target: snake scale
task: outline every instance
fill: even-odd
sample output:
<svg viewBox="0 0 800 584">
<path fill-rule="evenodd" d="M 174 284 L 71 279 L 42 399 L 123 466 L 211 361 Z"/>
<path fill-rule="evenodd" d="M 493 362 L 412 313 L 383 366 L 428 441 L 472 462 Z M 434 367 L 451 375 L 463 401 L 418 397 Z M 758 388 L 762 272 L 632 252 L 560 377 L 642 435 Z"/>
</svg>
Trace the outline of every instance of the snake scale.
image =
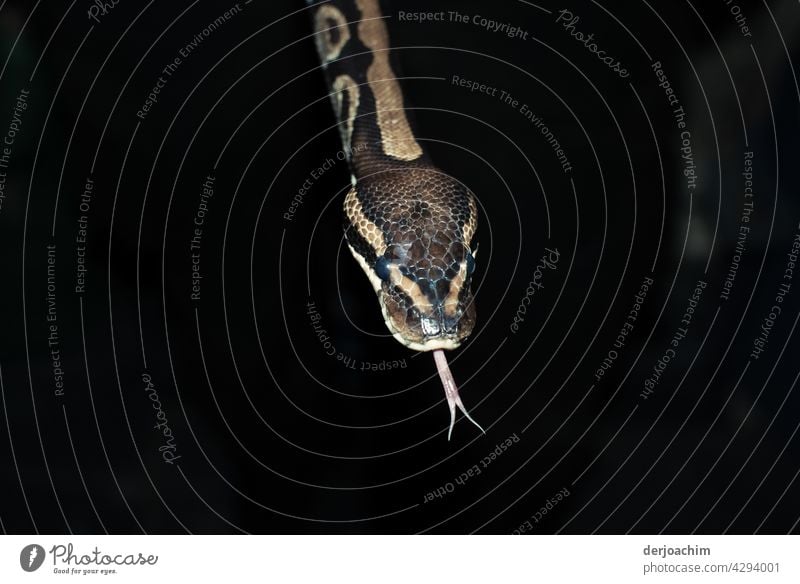
<svg viewBox="0 0 800 584">
<path fill-rule="evenodd" d="M 316 43 L 351 172 L 352 185 L 344 200 L 345 237 L 350 251 L 368 277 L 378 298 L 386 325 L 396 340 L 415 351 L 432 351 L 450 408 L 449 441 L 455 420 L 456 406 L 479 428 L 464 407 L 443 351 L 455 348 L 472 333 L 475 322 L 475 308 L 470 285 L 476 263 L 470 245 L 477 226 L 476 198 L 466 187 L 434 166 L 422 144 L 417 140 L 393 61 L 385 19 L 378 0 L 327 1 L 310 3 Z"/>
</svg>

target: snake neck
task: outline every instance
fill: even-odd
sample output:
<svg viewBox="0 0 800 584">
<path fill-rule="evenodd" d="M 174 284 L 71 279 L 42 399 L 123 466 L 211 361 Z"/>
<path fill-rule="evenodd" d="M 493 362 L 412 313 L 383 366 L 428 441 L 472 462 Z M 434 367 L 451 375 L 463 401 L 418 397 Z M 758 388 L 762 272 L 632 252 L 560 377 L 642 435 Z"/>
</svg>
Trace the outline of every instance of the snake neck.
<svg viewBox="0 0 800 584">
<path fill-rule="evenodd" d="M 399 79 L 398 68 L 390 50 L 389 38 L 384 16 L 377 0 L 335 0 L 315 5 L 312 13 L 317 48 L 325 74 L 343 145 L 355 179 L 359 180 L 387 170 L 414 167 L 432 167 L 430 160 L 415 136 L 413 118 L 407 110 Z"/>
</svg>

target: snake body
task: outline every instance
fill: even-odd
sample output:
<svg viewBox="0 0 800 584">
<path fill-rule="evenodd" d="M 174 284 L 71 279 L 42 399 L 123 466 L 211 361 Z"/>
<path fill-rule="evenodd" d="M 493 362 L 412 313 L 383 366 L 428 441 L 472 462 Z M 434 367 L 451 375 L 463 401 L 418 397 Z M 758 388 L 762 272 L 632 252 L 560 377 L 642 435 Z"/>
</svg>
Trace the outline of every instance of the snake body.
<svg viewBox="0 0 800 584">
<path fill-rule="evenodd" d="M 470 285 L 476 263 L 470 245 L 477 226 L 477 207 L 475 197 L 466 187 L 434 166 L 422 144 L 417 140 L 392 59 L 386 24 L 378 0 L 333 1 L 312 4 L 311 9 L 317 47 L 351 171 L 352 185 L 344 200 L 345 237 L 350 251 L 368 277 L 378 298 L 386 325 L 396 340 L 415 351 L 434 351 L 451 410 L 451 431 L 455 405 L 465 412 L 441 350 L 455 348 L 472 333 L 475 322 L 475 309 Z"/>
</svg>

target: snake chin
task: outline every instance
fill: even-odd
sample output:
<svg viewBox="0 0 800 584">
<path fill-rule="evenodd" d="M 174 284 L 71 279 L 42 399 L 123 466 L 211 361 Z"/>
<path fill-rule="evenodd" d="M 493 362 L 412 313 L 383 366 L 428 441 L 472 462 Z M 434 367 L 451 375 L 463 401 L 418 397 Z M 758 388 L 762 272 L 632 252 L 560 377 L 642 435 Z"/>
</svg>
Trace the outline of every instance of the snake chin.
<svg viewBox="0 0 800 584">
<path fill-rule="evenodd" d="M 394 334 L 395 338 L 413 350 L 424 352 L 425 351 L 432 351 L 441 349 L 448 350 L 454 349 L 460 346 L 461 342 L 454 338 L 433 338 L 426 341 L 424 343 L 408 342 L 398 334 Z"/>
</svg>

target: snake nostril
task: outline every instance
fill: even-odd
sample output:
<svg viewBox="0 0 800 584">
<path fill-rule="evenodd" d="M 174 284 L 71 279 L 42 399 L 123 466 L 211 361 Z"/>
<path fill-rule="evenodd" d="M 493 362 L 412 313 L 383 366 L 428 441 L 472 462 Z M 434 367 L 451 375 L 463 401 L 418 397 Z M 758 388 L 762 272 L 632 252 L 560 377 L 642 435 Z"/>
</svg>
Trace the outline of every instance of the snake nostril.
<svg viewBox="0 0 800 584">
<path fill-rule="evenodd" d="M 432 315 L 424 315 L 420 317 L 420 327 L 423 334 L 427 337 L 432 337 L 453 336 L 457 334 L 459 325 L 459 316 L 451 317 L 446 315 L 441 304 L 435 306 Z"/>
<path fill-rule="evenodd" d="M 423 333 L 427 336 L 436 336 L 440 334 L 441 329 L 439 321 L 433 318 L 427 317 L 423 317 L 421 320 L 421 326 Z"/>
<path fill-rule="evenodd" d="M 453 335 L 457 333 L 458 327 L 458 322 L 459 322 L 457 318 L 449 318 L 445 317 L 441 322 L 441 329 L 444 334 Z"/>
</svg>

